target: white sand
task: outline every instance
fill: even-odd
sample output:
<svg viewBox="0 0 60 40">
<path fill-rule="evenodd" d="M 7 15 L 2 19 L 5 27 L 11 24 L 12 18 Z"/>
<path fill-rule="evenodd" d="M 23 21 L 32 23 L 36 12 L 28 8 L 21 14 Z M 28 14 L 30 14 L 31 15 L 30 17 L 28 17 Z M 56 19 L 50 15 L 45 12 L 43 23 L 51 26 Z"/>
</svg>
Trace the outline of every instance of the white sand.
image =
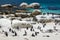
<svg viewBox="0 0 60 40">
<path fill-rule="evenodd" d="M 2 20 L 0 20 L 0 25 L 6 26 L 1 28 L 3 29 L 0 29 L 0 40 L 60 40 L 60 33 L 59 32 L 49 33 L 43 33 L 39 31 L 41 30 L 37 29 L 38 26 L 42 27 L 43 30 L 45 31 L 49 29 L 53 29 L 53 26 L 57 26 L 57 29 L 60 29 L 60 25 L 56 24 L 58 25 L 54 25 L 54 23 L 53 22 L 49 23 L 48 22 L 45 28 L 43 28 L 42 25 L 40 22 L 39 24 L 37 23 L 34 25 L 33 26 L 36 32 L 40 32 L 39 33 L 37 36 L 33 37 L 30 35 L 35 32 L 32 31 L 32 32 L 29 30 L 27 30 L 24 28 L 23 28 L 19 30 L 13 29 L 17 32 L 18 36 L 13 37 L 12 35 L 14 35 L 14 34 L 8 31 L 8 25 L 10 28 L 10 22 L 9 21 L 5 22 Z M 8 36 L 7 38 L 4 34 L 4 33 L 1 32 L 2 30 L 7 31 L 9 35 Z M 25 30 L 27 31 L 27 36 L 23 36 Z M 45 36 L 48 35 L 51 37 L 42 37 Z M 4 24 L 5 25 L 2 24 L 3 22 Z"/>
</svg>

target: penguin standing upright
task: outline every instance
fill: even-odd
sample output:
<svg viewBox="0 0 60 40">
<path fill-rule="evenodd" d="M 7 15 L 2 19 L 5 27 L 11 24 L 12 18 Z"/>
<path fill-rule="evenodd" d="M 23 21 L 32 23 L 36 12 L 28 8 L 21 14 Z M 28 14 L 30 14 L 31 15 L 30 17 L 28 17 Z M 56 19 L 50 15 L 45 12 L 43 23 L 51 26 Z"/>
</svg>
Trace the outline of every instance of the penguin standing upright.
<svg viewBox="0 0 60 40">
<path fill-rule="evenodd" d="M 17 33 L 15 31 L 13 36 L 17 36 Z"/>
<path fill-rule="evenodd" d="M 1 25 L 0 27 L 1 29 Z"/>
<path fill-rule="evenodd" d="M 12 31 L 11 27 L 9 30 L 10 31 Z"/>
<path fill-rule="evenodd" d="M 44 24 L 43 27 L 44 28 L 46 24 Z"/>
<path fill-rule="evenodd" d="M 30 28 L 30 31 L 34 31 L 33 26 Z"/>
<path fill-rule="evenodd" d="M 26 30 L 24 35 L 23 33 L 23 36 L 26 36 L 27 34 Z"/>
<path fill-rule="evenodd" d="M 9 33 L 5 32 L 5 35 L 8 36 L 8 34 Z"/>
<path fill-rule="evenodd" d="M 28 27 L 25 28 L 28 30 Z"/>
<path fill-rule="evenodd" d="M 17 36 L 17 33 L 15 31 L 15 36 Z"/>
<path fill-rule="evenodd" d="M 14 33 L 16 32 L 12 30 L 12 33 Z"/>
<path fill-rule="evenodd" d="M 36 37 L 37 36 L 37 32 L 35 32 Z"/>
<path fill-rule="evenodd" d="M 32 35 L 30 36 L 34 37 L 36 36 L 32 33 Z"/>
</svg>

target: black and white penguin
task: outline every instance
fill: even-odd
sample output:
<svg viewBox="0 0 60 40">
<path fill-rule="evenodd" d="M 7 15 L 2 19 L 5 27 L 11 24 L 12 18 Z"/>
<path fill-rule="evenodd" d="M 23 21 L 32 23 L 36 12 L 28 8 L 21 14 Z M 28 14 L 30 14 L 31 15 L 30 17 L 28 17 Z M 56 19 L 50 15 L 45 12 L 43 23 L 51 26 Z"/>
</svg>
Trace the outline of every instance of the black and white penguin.
<svg viewBox="0 0 60 40">
<path fill-rule="evenodd" d="M 23 33 L 23 36 L 26 36 L 27 34 L 26 30 L 24 35 Z"/>
<path fill-rule="evenodd" d="M 35 37 L 35 35 L 33 34 L 30 36 Z"/>
<path fill-rule="evenodd" d="M 8 33 L 6 32 L 3 33 L 7 36 L 8 36 Z"/>
</svg>

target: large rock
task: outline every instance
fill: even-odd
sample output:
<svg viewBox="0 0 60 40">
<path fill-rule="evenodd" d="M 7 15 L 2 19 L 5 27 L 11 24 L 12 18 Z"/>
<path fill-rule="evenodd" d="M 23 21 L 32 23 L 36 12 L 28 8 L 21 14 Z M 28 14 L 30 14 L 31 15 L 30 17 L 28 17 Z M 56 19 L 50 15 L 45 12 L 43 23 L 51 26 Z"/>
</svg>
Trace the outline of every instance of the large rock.
<svg viewBox="0 0 60 40">
<path fill-rule="evenodd" d="M 12 23 L 12 27 L 15 28 L 19 27 L 20 28 L 32 27 L 33 26 L 29 23 L 25 21 L 13 20 Z"/>
<path fill-rule="evenodd" d="M 38 3 L 32 3 L 28 6 L 31 8 L 38 9 L 40 8 L 40 4 Z"/>
<path fill-rule="evenodd" d="M 31 15 L 34 16 L 42 14 L 41 11 L 42 10 L 35 9 L 32 13 Z"/>
<path fill-rule="evenodd" d="M 20 7 L 23 8 L 27 8 L 28 4 L 24 2 L 20 4 Z"/>
</svg>

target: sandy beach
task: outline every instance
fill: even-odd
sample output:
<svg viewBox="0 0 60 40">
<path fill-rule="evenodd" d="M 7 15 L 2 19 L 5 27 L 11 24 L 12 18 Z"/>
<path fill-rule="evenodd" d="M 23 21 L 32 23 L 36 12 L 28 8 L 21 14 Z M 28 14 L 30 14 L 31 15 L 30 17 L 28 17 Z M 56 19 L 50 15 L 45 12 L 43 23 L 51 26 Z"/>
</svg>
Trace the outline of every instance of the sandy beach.
<svg viewBox="0 0 60 40">
<path fill-rule="evenodd" d="M 16 30 L 17 36 L 12 36 L 15 35 L 7 30 L 9 30 L 8 27 L 2 27 L 2 29 L 0 29 L 0 40 L 59 40 L 60 38 L 60 31 L 59 31 L 56 31 L 52 33 L 41 32 L 38 28 L 37 30 L 38 25 L 39 27 L 40 25 L 44 32 L 45 31 L 49 29 L 54 29 L 53 26 L 55 26 L 54 23 L 52 22 L 49 23 L 48 22 L 45 28 L 42 27 L 44 26 L 40 23 L 37 23 L 33 25 L 34 31 L 30 31 L 30 27 L 28 30 L 26 28 L 22 28 L 18 30 L 17 29 L 13 29 L 15 32 Z M 31 36 L 33 32 L 34 35 L 35 32 L 39 32 L 40 33 L 36 35 L 38 36 Z M 3 30 L 7 32 L 8 32 L 8 36 L 9 37 L 5 36 L 4 32 L 1 31 Z M 60 30 L 60 25 L 57 24 L 56 26 L 58 26 L 57 29 L 59 28 L 59 30 Z M 24 36 L 23 35 L 25 32 L 26 30 L 27 34 L 28 35 Z M 51 25 L 51 26 L 50 27 L 50 25 Z M 48 36 L 47 37 L 47 35 L 48 35 Z"/>
</svg>

